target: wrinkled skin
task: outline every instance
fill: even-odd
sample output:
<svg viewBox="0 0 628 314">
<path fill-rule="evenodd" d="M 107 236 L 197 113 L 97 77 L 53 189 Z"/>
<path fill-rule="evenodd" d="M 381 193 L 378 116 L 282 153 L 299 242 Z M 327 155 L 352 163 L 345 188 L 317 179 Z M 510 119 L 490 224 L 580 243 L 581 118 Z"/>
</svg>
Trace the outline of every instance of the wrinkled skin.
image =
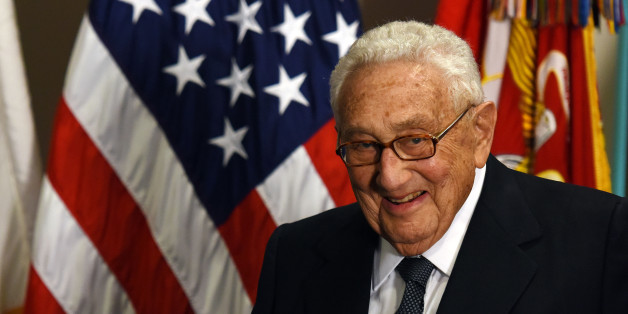
<svg viewBox="0 0 628 314">
<path fill-rule="evenodd" d="M 402 161 L 390 148 L 384 149 L 379 164 L 347 168 L 355 195 L 371 227 L 393 245 L 400 254 L 407 256 L 422 254 L 442 237 L 470 192 L 473 184 L 475 169 L 483 167 L 489 155 L 496 118 L 495 105 L 491 102 L 484 102 L 471 109 L 437 145 L 435 154 L 432 158 L 415 161 Z M 394 61 L 381 64 L 374 64 L 363 67 L 348 76 L 339 96 L 339 108 L 336 114 L 337 128 L 340 143 L 359 140 L 374 140 L 385 143 L 399 136 L 420 133 L 436 134 L 448 126 L 464 109 L 456 110 L 446 95 L 444 84 L 436 71 L 408 61 Z"/>
</svg>

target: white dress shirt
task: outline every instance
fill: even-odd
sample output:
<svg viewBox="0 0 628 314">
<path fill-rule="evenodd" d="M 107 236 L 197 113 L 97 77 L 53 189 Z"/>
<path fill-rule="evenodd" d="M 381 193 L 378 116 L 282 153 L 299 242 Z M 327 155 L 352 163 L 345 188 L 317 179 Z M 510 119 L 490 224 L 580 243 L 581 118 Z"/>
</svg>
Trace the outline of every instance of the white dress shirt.
<svg viewBox="0 0 628 314">
<path fill-rule="evenodd" d="M 450 276 L 463 239 L 479 198 L 485 175 L 485 167 L 476 170 L 472 190 L 463 205 L 454 218 L 450 227 L 439 241 L 421 255 L 428 259 L 435 267 L 431 274 L 426 287 L 424 313 L 436 313 Z M 374 265 L 372 274 L 369 314 L 382 313 L 394 313 L 400 305 L 406 285 L 404 281 L 395 269 L 404 257 L 397 252 L 388 241 L 380 237 L 380 244 L 374 255 Z"/>
</svg>

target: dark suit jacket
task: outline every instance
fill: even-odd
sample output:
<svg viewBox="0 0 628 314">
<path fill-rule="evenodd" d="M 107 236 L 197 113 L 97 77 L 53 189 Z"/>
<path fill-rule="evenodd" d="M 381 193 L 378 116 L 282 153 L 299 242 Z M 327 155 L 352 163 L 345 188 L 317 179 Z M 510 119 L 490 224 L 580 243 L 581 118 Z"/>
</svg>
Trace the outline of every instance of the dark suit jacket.
<svg viewBox="0 0 628 314">
<path fill-rule="evenodd" d="M 447 286 L 439 306 L 438 313 L 628 313 L 628 200 L 590 189 L 550 181 L 519 173 L 508 169 L 491 156 L 488 162 L 485 182 Z M 368 225 L 357 204 L 351 204 L 293 223 L 280 226 L 273 234 L 267 246 L 254 313 L 368 313 L 374 251 L 380 238 Z"/>
</svg>

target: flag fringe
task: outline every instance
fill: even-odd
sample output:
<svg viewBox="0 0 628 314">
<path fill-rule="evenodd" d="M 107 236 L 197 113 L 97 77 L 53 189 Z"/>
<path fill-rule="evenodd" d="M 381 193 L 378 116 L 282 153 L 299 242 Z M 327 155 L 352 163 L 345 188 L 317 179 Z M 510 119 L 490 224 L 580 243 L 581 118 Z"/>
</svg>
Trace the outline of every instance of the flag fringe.
<svg viewBox="0 0 628 314">
<path fill-rule="evenodd" d="M 560 24 L 570 24 L 576 26 L 584 27 L 588 25 L 589 21 L 589 16 L 593 15 L 593 22 L 596 27 L 600 26 L 600 16 L 607 25 L 609 30 L 612 34 L 616 33 L 620 27 L 626 24 L 625 17 L 623 9 L 625 5 L 624 0 L 489 0 L 488 6 L 491 17 L 497 20 L 502 20 L 507 18 L 514 19 L 524 19 L 529 21 L 533 25 L 537 25 L 542 26 Z"/>
</svg>

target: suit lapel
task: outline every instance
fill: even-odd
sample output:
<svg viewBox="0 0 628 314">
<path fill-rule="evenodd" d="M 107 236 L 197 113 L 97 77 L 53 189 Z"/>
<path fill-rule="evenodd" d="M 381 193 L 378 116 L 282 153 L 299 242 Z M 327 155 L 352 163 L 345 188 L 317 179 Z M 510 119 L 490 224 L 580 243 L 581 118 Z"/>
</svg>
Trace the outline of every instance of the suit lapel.
<svg viewBox="0 0 628 314">
<path fill-rule="evenodd" d="M 305 307 L 310 313 L 364 313 L 368 311 L 374 251 L 378 240 L 378 235 L 370 228 L 357 204 L 350 209 L 355 210 L 355 214 L 350 223 L 336 233 L 326 238 L 319 244 L 319 251 L 321 258 L 320 268 L 309 278 L 307 285 L 307 297 Z"/>
<path fill-rule="evenodd" d="M 541 233 L 539 225 L 528 209 L 526 202 L 512 174 L 491 155 L 488 162 L 486 176 L 482 192 L 461 247 L 450 278 L 439 307 L 438 313 L 505 313 L 510 311 L 536 272 L 536 264 L 521 250 L 520 245 L 540 237 Z"/>
</svg>

